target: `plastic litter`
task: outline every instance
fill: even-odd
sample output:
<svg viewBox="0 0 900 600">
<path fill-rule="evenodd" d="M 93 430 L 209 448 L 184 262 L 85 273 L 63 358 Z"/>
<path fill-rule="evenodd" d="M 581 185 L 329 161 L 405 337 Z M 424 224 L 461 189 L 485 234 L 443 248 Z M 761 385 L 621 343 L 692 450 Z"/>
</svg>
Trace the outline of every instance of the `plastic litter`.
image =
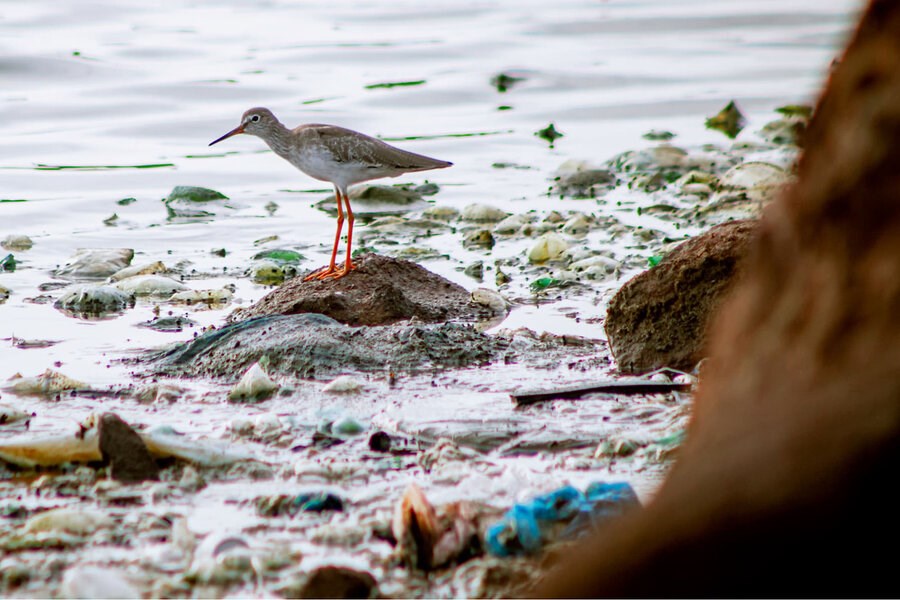
<svg viewBox="0 0 900 600">
<path fill-rule="evenodd" d="M 603 522 L 623 514 L 626 510 L 641 505 L 632 487 L 627 482 L 594 482 L 583 492 L 572 486 L 565 486 L 546 494 L 537 497 L 525 504 L 516 504 L 505 513 L 501 520 L 490 527 L 485 536 L 485 544 L 489 553 L 500 557 L 517 556 L 536 553 L 548 542 L 559 539 L 575 539 Z"/>
</svg>

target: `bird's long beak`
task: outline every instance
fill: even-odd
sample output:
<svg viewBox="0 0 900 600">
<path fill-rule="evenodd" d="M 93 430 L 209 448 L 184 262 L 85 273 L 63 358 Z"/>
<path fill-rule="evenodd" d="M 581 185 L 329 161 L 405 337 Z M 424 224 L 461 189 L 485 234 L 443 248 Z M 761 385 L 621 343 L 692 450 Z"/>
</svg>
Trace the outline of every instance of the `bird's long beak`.
<svg viewBox="0 0 900 600">
<path fill-rule="evenodd" d="M 211 146 L 228 138 L 238 134 L 244 133 L 244 125 L 242 124 L 239 126 L 210 143 L 209 146 Z"/>
</svg>

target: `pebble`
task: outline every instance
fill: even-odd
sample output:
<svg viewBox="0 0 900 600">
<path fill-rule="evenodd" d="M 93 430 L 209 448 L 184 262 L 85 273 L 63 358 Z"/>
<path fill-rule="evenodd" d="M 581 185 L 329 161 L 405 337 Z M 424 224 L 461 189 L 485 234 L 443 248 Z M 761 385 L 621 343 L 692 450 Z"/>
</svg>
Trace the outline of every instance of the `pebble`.
<svg viewBox="0 0 900 600">
<path fill-rule="evenodd" d="M 107 285 L 79 285 L 68 289 L 53 305 L 58 309 L 72 313 L 78 316 L 101 316 L 108 313 L 119 312 L 134 306 L 135 300 L 133 294 Z"/>
<path fill-rule="evenodd" d="M 442 206 L 432 206 L 426 209 L 422 212 L 422 216 L 432 219 L 443 221 L 450 221 L 459 217 L 460 213 L 459 209 L 449 206 Z"/>
<path fill-rule="evenodd" d="M 19 409 L 10 405 L 0 404 L 0 425 L 6 425 L 30 418 L 32 414 Z"/>
<path fill-rule="evenodd" d="M 175 303 L 181 303 L 189 305 L 200 304 L 227 304 L 233 299 L 233 292 L 225 288 L 220 289 L 196 290 L 191 290 L 175 293 L 168 300 Z"/>
<path fill-rule="evenodd" d="M 588 233 L 593 222 L 585 215 L 580 213 L 573 216 L 566 221 L 562 228 L 563 232 L 570 235 L 582 235 Z"/>
<path fill-rule="evenodd" d="M 708 184 L 702 183 L 690 183 L 682 186 L 681 191 L 685 194 L 691 194 L 704 197 L 709 196 L 712 192 L 712 188 Z"/>
<path fill-rule="evenodd" d="M 529 251 L 528 256 L 529 261 L 533 263 L 540 263 L 559 258 L 568 248 L 567 242 L 558 234 L 552 232 L 548 232 L 541 235 Z"/>
<path fill-rule="evenodd" d="M 12 291 L 4 286 L 0 285 L 0 304 L 4 303 L 11 295 Z"/>
<path fill-rule="evenodd" d="M 362 383 L 357 379 L 348 375 L 344 375 L 336 378 L 322 388 L 322 391 L 326 393 L 357 393 L 361 391 L 363 387 Z"/>
<path fill-rule="evenodd" d="M 490 230 L 486 229 L 477 229 L 466 234 L 463 240 L 463 247 L 481 247 L 491 249 L 495 244 L 495 240 Z"/>
<path fill-rule="evenodd" d="M 790 180 L 790 176 L 781 167 L 765 162 L 747 162 L 732 168 L 723 175 L 720 182 L 720 188 L 725 190 L 742 191 L 752 200 L 760 201 L 768 199 Z"/>
<path fill-rule="evenodd" d="M 246 371 L 238 383 L 234 386 L 229 394 L 229 400 L 234 401 L 260 401 L 266 399 L 277 391 L 280 386 L 267 375 L 257 361 Z"/>
<path fill-rule="evenodd" d="M 63 392 L 75 389 L 88 389 L 87 384 L 69 377 L 57 371 L 48 368 L 44 373 L 35 377 L 20 377 L 12 379 L 9 387 L 14 394 L 24 396 L 52 397 Z"/>
<path fill-rule="evenodd" d="M 101 528 L 110 527 L 113 523 L 112 518 L 100 513 L 74 508 L 63 507 L 45 511 L 31 517 L 24 525 L 24 532 L 29 533 L 35 533 L 50 532 L 54 533 L 65 532 L 76 535 L 88 535 Z"/>
<path fill-rule="evenodd" d="M 501 294 L 493 290 L 485 288 L 476 288 L 471 294 L 472 301 L 477 304 L 488 307 L 493 311 L 497 313 L 504 313 L 508 312 L 510 304 Z"/>
<path fill-rule="evenodd" d="M 56 276 L 69 279 L 105 279 L 129 265 L 134 255 L 134 251 L 128 248 L 96 249 L 81 248 L 77 250 L 65 265 L 54 273 Z"/>
<path fill-rule="evenodd" d="M 530 221 L 525 216 L 518 214 L 514 214 L 506 217 L 499 222 L 494 226 L 493 231 L 496 234 L 507 235 L 514 234 L 520 230 L 523 225 Z"/>
<path fill-rule="evenodd" d="M 33 245 L 31 238 L 26 235 L 22 235 L 10 234 L 0 243 L 3 249 L 10 251 L 25 251 L 31 249 Z"/>
<path fill-rule="evenodd" d="M 168 297 L 177 292 L 189 290 L 187 286 L 171 278 L 159 275 L 152 274 L 148 275 L 136 275 L 119 280 L 114 286 L 119 290 L 139 296 L 147 296 Z"/>
<path fill-rule="evenodd" d="M 159 479 L 159 468 L 139 435 L 124 421 L 114 413 L 106 413 L 101 415 L 98 422 L 99 446 L 103 460 L 110 464 L 110 475 L 113 480 L 125 483 L 133 483 Z"/>
<path fill-rule="evenodd" d="M 507 217 L 508 213 L 498 208 L 485 204 L 470 204 L 462 209 L 461 217 L 464 221 L 477 222 L 497 222 L 501 221 Z"/>
<path fill-rule="evenodd" d="M 154 261 L 156 262 L 126 267 L 114 273 L 108 278 L 108 282 L 112 283 L 140 275 L 151 275 L 163 273 L 168 271 L 167 267 L 160 261 Z"/>
<path fill-rule="evenodd" d="M 96 566 L 80 565 L 69 568 L 63 576 L 59 594 L 64 598 L 77 599 L 89 599 L 140 598 L 141 595 L 119 570 L 108 566 Z"/>
<path fill-rule="evenodd" d="M 339 436 L 352 436 L 357 435 L 365 430 L 365 426 L 351 416 L 345 416 L 332 423 L 331 428 L 332 433 Z"/>
<path fill-rule="evenodd" d="M 477 261 L 467 266 L 464 270 L 464 274 L 475 279 L 480 281 L 483 279 L 484 271 L 484 266 L 483 261 Z"/>
</svg>

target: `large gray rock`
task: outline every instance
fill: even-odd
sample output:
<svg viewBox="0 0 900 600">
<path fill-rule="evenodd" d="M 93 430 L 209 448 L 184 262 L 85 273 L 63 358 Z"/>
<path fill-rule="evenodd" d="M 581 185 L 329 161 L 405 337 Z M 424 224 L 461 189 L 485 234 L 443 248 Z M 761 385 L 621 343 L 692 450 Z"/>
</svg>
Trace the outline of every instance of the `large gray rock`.
<svg viewBox="0 0 900 600">
<path fill-rule="evenodd" d="M 757 220 L 741 220 L 715 226 L 705 233 L 681 244 L 657 266 L 636 276 L 625 284 L 610 301 L 605 326 L 611 350 L 622 373 L 642 373 L 663 367 L 690 370 L 704 357 L 707 329 L 711 317 L 719 306 L 738 275 L 738 266 L 758 228 Z"/>
</svg>

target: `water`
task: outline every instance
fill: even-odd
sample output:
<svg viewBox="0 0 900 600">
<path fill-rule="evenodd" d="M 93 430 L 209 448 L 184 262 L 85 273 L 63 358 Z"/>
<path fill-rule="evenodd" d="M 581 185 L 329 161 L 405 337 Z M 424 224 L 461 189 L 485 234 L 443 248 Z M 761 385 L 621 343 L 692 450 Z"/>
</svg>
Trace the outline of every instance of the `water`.
<svg viewBox="0 0 900 600">
<path fill-rule="evenodd" d="M 307 256 L 306 268 L 326 262 L 333 238 L 334 219 L 311 206 L 331 191 L 268 152 L 260 140 L 240 135 L 210 149 L 206 144 L 237 125 L 240 114 L 250 106 L 269 106 L 289 127 L 304 122 L 334 123 L 388 139 L 409 150 L 453 161 L 453 168 L 405 177 L 401 181 L 439 183 L 436 203 L 458 207 L 482 201 L 512 212 L 597 209 L 577 200 L 561 200 L 546 194 L 553 171 L 567 159 L 605 160 L 620 152 L 650 145 L 640 136 L 652 128 L 673 131 L 680 146 L 725 142 L 721 134 L 703 129 L 703 120 L 735 98 L 751 123 L 741 138 L 750 139 L 778 105 L 812 101 L 854 20 L 858 3 L 841 0 L 711 2 L 702 0 L 609 2 L 493 2 L 195 1 L 158 5 L 136 2 L 34 2 L 4 3 L 0 17 L 0 109 L 4 115 L 0 145 L 0 238 L 16 232 L 33 237 L 34 249 L 15 253 L 21 267 L 13 273 L 0 273 L 0 283 L 14 291 L 0 312 L 0 381 L 53 368 L 94 385 L 128 383 L 130 370 L 116 359 L 194 335 L 158 333 L 134 326 L 152 317 L 153 305 L 145 302 L 115 319 L 88 322 L 65 316 L 50 305 L 28 302 L 78 247 L 127 247 L 136 250 L 135 264 L 159 260 L 196 269 L 195 289 L 235 284 L 237 301 L 250 304 L 269 290 L 238 275 L 258 249 L 252 242 L 270 235 Z M 265 410 L 224 405 L 224 387 L 199 381 L 191 386 L 214 399 L 149 409 L 129 402 L 104 401 L 125 418 L 144 423 L 171 422 L 198 433 L 218 433 L 233 415 Z M 565 370 L 540 375 L 497 369 L 451 377 L 442 383 L 468 391 L 458 393 L 462 414 L 513 420 L 503 379 L 566 380 Z M 600 319 L 605 310 L 602 297 L 516 308 L 503 326 L 603 337 L 599 326 L 588 329 L 571 315 Z M 231 198 L 235 208 L 207 222 L 169 223 L 162 200 L 176 184 L 215 188 Z M 454 406 L 437 402 L 427 382 L 411 383 L 400 406 L 390 406 L 391 391 L 377 387 L 363 416 L 389 423 L 406 407 L 423 422 L 453 416 Z M 35 429 L 60 432 L 100 404 L 78 398 L 53 405 L 3 394 L 1 399 L 38 412 Z M 436 242 L 454 259 L 426 261 L 423 265 L 471 289 L 475 285 L 456 268 L 485 255 L 459 247 L 460 235 Z M 587 428 L 590 419 L 562 405 L 550 413 L 531 411 L 531 427 L 551 415 Z M 189 312 L 201 325 L 220 323 L 229 309 Z M 551 148 L 533 133 L 551 123 L 565 135 Z M 524 78 L 504 93 L 491 86 L 491 78 L 502 72 Z M 59 342 L 41 350 L 14 348 L 12 337 Z M 280 402 L 267 408 L 316 418 L 316 410 Z M 524 252 L 524 245 L 498 244 L 489 259 Z M 638 487 L 651 490 L 656 480 L 632 474 Z M 215 502 L 225 493 L 212 490 L 196 503 Z M 529 460 L 521 459 L 513 468 L 529 473 Z M 551 459 L 531 473 L 557 469 Z M 264 206 L 271 201 L 279 206 L 271 216 Z M 495 163 L 511 163 L 523 168 L 495 168 Z M 225 247 L 225 258 L 210 252 Z M 103 224 L 115 213 L 116 225 Z"/>
</svg>

